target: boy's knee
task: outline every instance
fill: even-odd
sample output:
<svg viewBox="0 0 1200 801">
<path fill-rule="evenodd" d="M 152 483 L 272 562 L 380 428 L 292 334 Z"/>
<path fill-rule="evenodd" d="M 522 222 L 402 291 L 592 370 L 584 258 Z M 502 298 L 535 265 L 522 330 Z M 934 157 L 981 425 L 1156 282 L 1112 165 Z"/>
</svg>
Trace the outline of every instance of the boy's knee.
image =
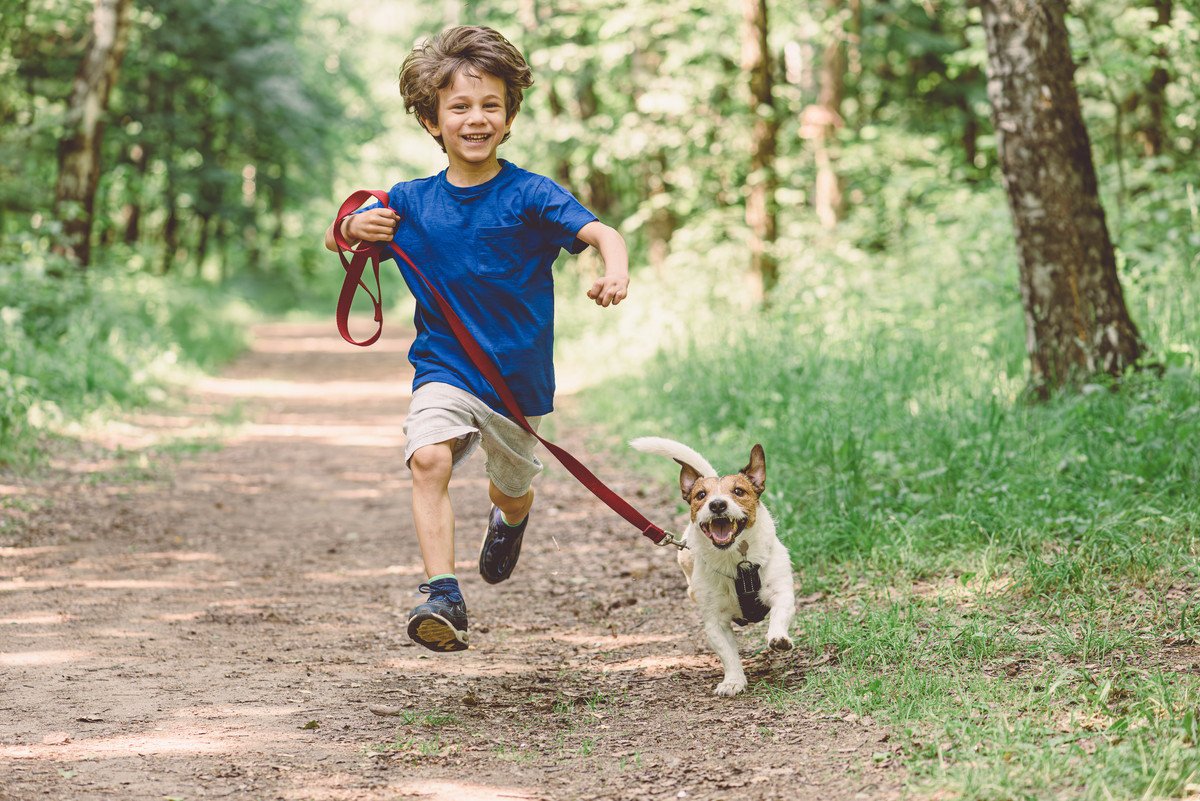
<svg viewBox="0 0 1200 801">
<path fill-rule="evenodd" d="M 412 455 L 409 462 L 409 466 L 416 479 L 448 479 L 451 473 L 453 465 L 453 451 L 448 443 L 438 443 L 418 448 Z"/>
</svg>

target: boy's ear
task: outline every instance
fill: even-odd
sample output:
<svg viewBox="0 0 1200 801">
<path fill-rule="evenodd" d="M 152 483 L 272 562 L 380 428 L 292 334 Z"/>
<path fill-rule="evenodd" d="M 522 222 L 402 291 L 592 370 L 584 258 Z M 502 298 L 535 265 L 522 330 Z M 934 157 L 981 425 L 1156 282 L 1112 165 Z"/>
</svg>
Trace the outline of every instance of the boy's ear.
<svg viewBox="0 0 1200 801">
<path fill-rule="evenodd" d="M 431 135 L 435 137 L 440 136 L 440 127 L 436 121 L 430 121 L 423 117 L 418 116 L 418 119 L 423 128 Z"/>
</svg>

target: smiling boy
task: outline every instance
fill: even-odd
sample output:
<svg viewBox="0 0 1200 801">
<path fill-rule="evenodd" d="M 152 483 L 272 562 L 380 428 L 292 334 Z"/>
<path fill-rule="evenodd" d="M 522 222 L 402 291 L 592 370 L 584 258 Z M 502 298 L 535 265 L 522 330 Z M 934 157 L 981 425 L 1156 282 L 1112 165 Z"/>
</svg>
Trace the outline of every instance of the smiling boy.
<svg viewBox="0 0 1200 801">
<path fill-rule="evenodd" d="M 520 52 L 499 33 L 487 27 L 455 27 L 415 47 L 401 67 L 400 90 L 406 107 L 446 152 L 449 166 L 436 176 L 396 184 L 389 192 L 389 208 L 375 207 L 344 219 L 342 234 L 349 242 L 392 240 L 426 271 L 484 350 L 490 352 L 525 415 L 535 427 L 553 406 L 553 263 L 560 249 L 576 254 L 590 245 L 598 249 L 606 269 L 586 293 L 602 308 L 621 303 L 628 289 L 628 259 L 624 240 L 556 183 L 498 158 L 496 149 L 508 138 L 532 74 Z M 430 597 L 412 611 L 408 621 L 408 636 L 434 651 L 457 651 L 468 647 L 467 609 L 454 570 L 454 517 L 448 490 L 451 473 L 479 444 L 484 447 L 492 506 L 479 557 L 479 572 L 489 584 L 507 580 L 516 565 L 534 497 L 532 481 L 543 467 L 533 452 L 536 439 L 510 419 L 498 394 L 474 367 L 427 288 L 402 261 L 398 265 L 416 301 L 416 337 L 408 355 L 415 370 L 412 399 L 405 425 L 405 460 L 413 475 L 413 518 L 427 579 L 419 588 Z M 337 251 L 332 226 L 326 233 L 326 248 Z"/>
</svg>

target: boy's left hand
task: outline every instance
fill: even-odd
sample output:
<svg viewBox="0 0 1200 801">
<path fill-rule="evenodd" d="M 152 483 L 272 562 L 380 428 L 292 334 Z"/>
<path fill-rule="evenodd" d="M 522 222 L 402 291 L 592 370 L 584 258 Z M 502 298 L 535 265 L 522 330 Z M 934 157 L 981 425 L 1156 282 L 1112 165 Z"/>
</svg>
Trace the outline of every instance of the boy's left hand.
<svg viewBox="0 0 1200 801">
<path fill-rule="evenodd" d="M 613 276 L 605 275 L 595 281 L 586 294 L 590 298 L 594 300 L 596 304 L 602 307 L 619 304 L 627 295 L 629 281 L 628 276 Z"/>
</svg>

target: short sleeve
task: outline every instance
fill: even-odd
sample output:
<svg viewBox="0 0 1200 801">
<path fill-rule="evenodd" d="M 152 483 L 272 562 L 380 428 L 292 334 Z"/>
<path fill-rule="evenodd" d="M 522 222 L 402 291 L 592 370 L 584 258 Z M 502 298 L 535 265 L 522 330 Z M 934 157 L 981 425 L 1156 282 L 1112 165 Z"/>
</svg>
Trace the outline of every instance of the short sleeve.
<svg viewBox="0 0 1200 801">
<path fill-rule="evenodd" d="M 571 193 L 550 179 L 543 178 L 538 190 L 538 210 L 540 222 L 546 231 L 549 242 L 554 246 L 575 255 L 586 249 L 587 244 L 577 238 L 579 231 L 587 224 L 597 220 L 596 216 L 579 202 Z"/>
</svg>

